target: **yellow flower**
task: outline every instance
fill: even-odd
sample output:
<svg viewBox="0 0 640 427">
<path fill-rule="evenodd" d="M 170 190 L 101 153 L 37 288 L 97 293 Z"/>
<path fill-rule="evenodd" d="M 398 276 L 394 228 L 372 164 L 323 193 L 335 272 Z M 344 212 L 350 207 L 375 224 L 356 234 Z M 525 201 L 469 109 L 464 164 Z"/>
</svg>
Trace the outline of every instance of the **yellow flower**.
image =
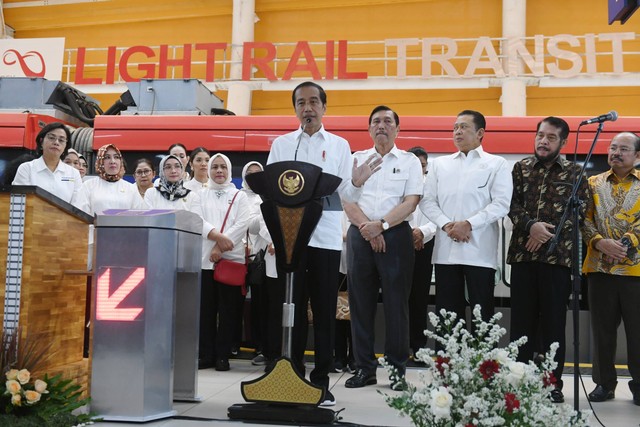
<svg viewBox="0 0 640 427">
<path fill-rule="evenodd" d="M 7 381 L 8 380 L 16 380 L 18 372 L 18 370 L 16 369 L 10 369 L 6 374 Z"/>
<path fill-rule="evenodd" d="M 18 394 L 21 390 L 22 388 L 19 382 L 15 380 L 10 380 L 5 383 L 6 390 L 13 395 Z"/>
<path fill-rule="evenodd" d="M 12 405 L 17 406 L 21 406 L 22 403 L 20 394 L 13 394 L 11 400 Z"/>
<path fill-rule="evenodd" d="M 27 390 L 26 392 L 25 390 L 25 397 L 27 401 L 27 404 L 33 404 L 39 401 L 41 396 L 41 394 L 36 391 L 31 390 Z"/>
<path fill-rule="evenodd" d="M 34 386 L 35 390 L 39 393 L 43 394 L 44 393 L 48 393 L 47 388 L 47 383 L 39 379 L 35 381 Z"/>
<path fill-rule="evenodd" d="M 23 385 L 29 382 L 31 373 L 26 369 L 23 369 L 17 372 L 17 380 Z"/>
</svg>

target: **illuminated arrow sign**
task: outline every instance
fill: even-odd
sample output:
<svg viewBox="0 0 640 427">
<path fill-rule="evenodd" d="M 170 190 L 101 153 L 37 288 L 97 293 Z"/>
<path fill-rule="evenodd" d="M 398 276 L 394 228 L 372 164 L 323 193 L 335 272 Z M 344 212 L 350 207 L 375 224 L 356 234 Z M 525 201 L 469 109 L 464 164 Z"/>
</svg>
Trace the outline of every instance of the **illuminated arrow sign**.
<svg viewBox="0 0 640 427">
<path fill-rule="evenodd" d="M 132 273 L 127 278 L 111 295 L 109 295 L 111 268 L 107 268 L 105 272 L 99 276 L 97 281 L 96 310 L 96 320 L 134 321 L 144 308 L 133 307 L 135 308 L 116 308 L 145 278 L 145 268 L 138 268 Z"/>
</svg>

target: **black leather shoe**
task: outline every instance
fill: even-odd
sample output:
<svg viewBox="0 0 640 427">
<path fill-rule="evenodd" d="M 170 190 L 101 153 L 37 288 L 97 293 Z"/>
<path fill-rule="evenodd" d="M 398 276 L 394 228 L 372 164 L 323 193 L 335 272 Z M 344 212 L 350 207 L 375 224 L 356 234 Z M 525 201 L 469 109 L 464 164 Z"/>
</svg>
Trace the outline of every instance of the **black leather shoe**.
<svg viewBox="0 0 640 427">
<path fill-rule="evenodd" d="M 218 371 L 229 371 L 230 369 L 230 365 L 228 359 L 219 359 L 216 361 L 215 368 Z"/>
<path fill-rule="evenodd" d="M 636 405 L 640 406 L 640 384 L 634 381 L 630 381 L 632 382 L 629 382 L 629 388 L 632 393 L 633 399 L 633 403 Z"/>
<path fill-rule="evenodd" d="M 363 369 L 358 369 L 355 374 L 355 375 L 345 381 L 345 388 L 360 388 L 369 385 L 377 384 L 377 381 L 375 373 L 371 374 L 366 373 Z"/>
<path fill-rule="evenodd" d="M 605 387 L 601 385 L 597 385 L 595 389 L 590 393 L 589 393 L 588 397 L 591 402 L 603 402 L 607 400 L 615 399 L 615 394 L 614 390 L 609 390 L 605 388 Z"/>
<path fill-rule="evenodd" d="M 550 392 L 550 400 L 554 403 L 564 403 L 564 397 L 563 393 L 560 389 L 556 388 Z"/>
</svg>

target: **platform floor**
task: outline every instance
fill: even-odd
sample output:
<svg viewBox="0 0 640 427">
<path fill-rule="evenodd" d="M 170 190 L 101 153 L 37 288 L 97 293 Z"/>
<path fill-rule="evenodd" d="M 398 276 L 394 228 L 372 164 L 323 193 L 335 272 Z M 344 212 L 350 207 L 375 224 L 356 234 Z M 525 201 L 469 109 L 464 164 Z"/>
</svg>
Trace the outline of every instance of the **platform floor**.
<svg viewBox="0 0 640 427">
<path fill-rule="evenodd" d="M 252 366 L 249 360 L 239 359 L 231 359 L 231 371 L 219 372 L 212 369 L 199 370 L 198 388 L 202 401 L 198 403 L 174 402 L 174 408 L 178 415 L 190 419 L 165 419 L 145 423 L 105 422 L 97 424 L 102 427 L 120 427 L 130 425 L 142 425 L 152 427 L 189 427 L 245 425 L 264 425 L 270 423 L 253 423 L 231 420 L 227 418 L 227 407 L 237 403 L 244 403 L 240 390 L 240 382 L 257 378 L 264 372 L 262 367 Z M 387 406 L 379 392 L 392 394 L 384 368 L 378 368 L 378 384 L 358 389 L 346 389 L 344 384 L 351 374 L 331 374 L 331 390 L 337 401 L 337 405 L 331 409 L 340 411 L 340 421 L 346 424 L 364 426 L 388 426 L 399 427 L 410 426 L 409 419 L 400 417 L 396 412 Z M 594 403 L 593 408 L 602 423 L 608 427 L 640 427 L 640 407 L 633 404 L 627 384 L 629 377 L 622 377 L 619 381 L 615 399 L 604 403 Z M 566 403 L 574 406 L 573 375 L 563 375 Z M 410 381 L 417 381 L 419 368 L 408 368 L 406 378 Z M 589 404 L 582 389 L 579 398 L 579 409 L 589 409 Z M 590 376 L 583 374 L 583 381 L 588 394 L 594 386 Z M 591 426 L 599 425 L 592 415 Z"/>
</svg>

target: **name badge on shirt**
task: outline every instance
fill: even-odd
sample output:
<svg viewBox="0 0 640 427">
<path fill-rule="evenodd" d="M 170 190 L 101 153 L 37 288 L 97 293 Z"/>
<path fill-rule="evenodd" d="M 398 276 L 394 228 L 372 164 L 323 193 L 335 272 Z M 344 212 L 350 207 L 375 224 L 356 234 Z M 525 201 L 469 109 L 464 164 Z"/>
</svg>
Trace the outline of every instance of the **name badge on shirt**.
<svg viewBox="0 0 640 427">
<path fill-rule="evenodd" d="M 73 182 L 76 180 L 72 177 L 62 176 L 61 179 L 62 182 Z"/>
</svg>

